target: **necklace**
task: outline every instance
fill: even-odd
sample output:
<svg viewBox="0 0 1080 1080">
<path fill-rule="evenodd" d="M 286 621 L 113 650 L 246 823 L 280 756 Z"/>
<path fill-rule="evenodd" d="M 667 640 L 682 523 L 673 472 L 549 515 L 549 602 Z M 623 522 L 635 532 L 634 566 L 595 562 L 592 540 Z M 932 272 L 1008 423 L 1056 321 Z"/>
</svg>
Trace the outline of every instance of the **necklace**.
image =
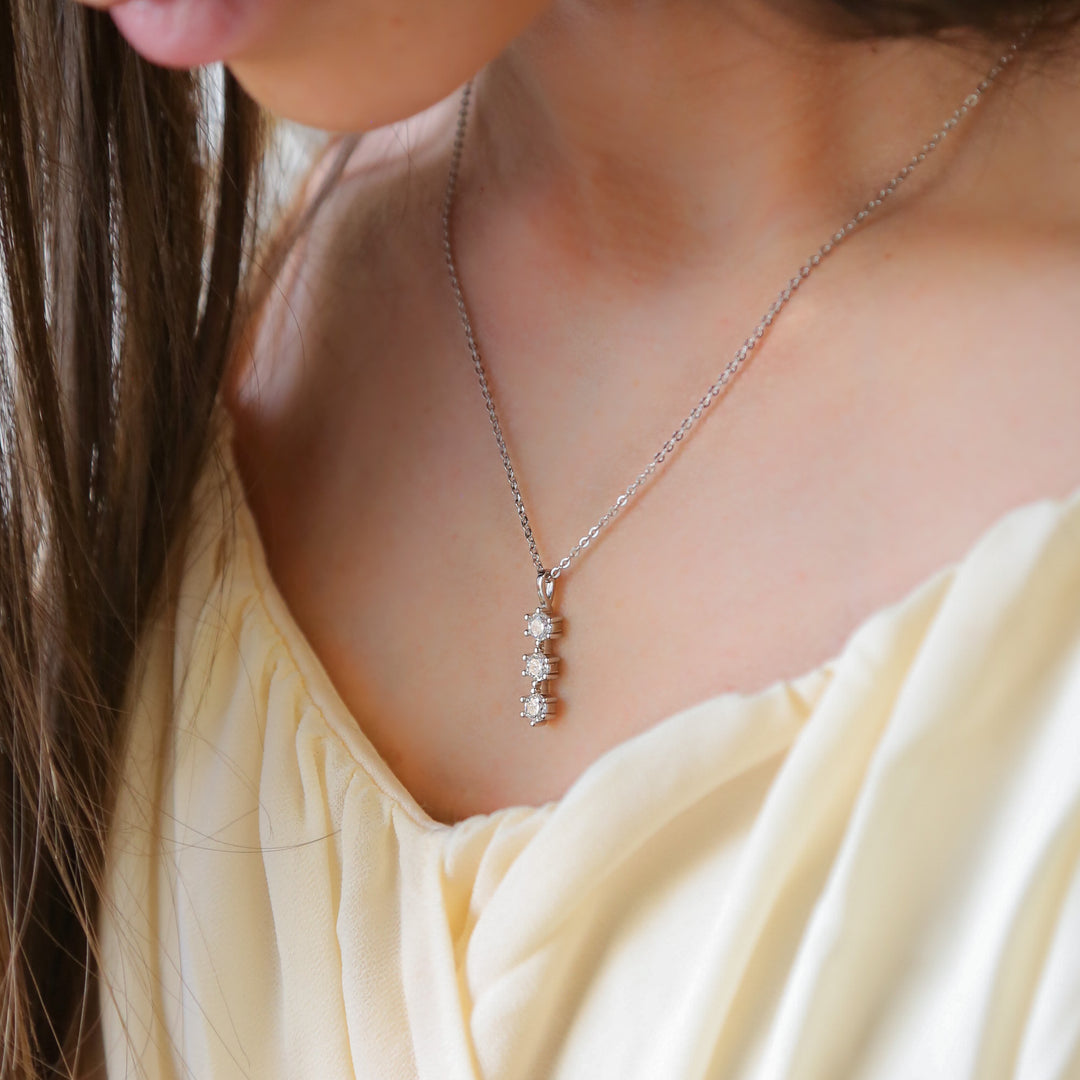
<svg viewBox="0 0 1080 1080">
<path fill-rule="evenodd" d="M 497 414 L 454 258 L 451 222 L 473 88 L 472 80 L 463 88 L 442 211 L 443 247 L 451 286 L 464 331 L 465 341 L 477 376 L 518 515 L 537 573 L 538 606 L 525 616 L 524 634 L 534 640 L 533 653 L 523 655 L 522 676 L 531 680 L 531 691 L 520 699 L 522 716 L 534 726 L 545 723 L 556 711 L 557 701 L 548 684 L 559 675 L 559 658 L 551 652 L 552 641 L 562 634 L 563 618 L 553 610 L 555 582 L 617 516 L 683 440 L 689 431 L 718 397 L 754 349 L 759 345 L 776 316 L 815 269 L 876 210 L 883 206 L 903 182 L 943 142 L 951 130 L 981 101 L 984 94 L 1012 60 L 1034 27 L 1034 22 L 1009 46 L 974 89 L 905 165 L 878 190 L 877 194 L 814 252 L 793 276 L 723 370 L 657 453 L 562 559 L 548 569 L 540 555 Z"/>
</svg>

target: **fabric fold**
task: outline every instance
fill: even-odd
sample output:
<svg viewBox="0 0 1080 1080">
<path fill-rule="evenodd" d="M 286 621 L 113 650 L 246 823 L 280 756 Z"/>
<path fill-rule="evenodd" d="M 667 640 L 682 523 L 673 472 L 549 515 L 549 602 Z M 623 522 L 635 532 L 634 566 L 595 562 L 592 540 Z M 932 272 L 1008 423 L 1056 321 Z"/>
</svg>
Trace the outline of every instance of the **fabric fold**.
<svg viewBox="0 0 1080 1080">
<path fill-rule="evenodd" d="M 234 471 L 225 425 L 200 486 L 176 581 L 141 641 L 129 697 L 133 721 L 109 852 L 101 982 L 109 1076 L 213 1080 L 377 1077 L 398 1080 L 1077 1080 L 1080 1064 L 1080 492 L 1023 505 L 995 522 L 965 556 L 864 621 L 833 660 L 754 694 L 725 694 L 674 715 L 601 756 L 558 801 L 438 824 L 424 814 L 351 717 L 275 587 Z"/>
</svg>

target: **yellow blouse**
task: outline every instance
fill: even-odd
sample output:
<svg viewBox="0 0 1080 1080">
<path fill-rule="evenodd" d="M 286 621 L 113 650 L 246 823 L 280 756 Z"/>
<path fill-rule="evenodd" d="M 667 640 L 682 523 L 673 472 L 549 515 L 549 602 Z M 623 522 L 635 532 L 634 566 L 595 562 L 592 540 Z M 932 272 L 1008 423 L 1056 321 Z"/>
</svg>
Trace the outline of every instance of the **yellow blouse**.
<svg viewBox="0 0 1080 1080">
<path fill-rule="evenodd" d="M 726 693 L 678 713 L 602 755 L 558 801 L 439 824 L 426 815 L 361 733 L 275 587 L 235 467 L 228 414 L 219 408 L 214 457 L 201 480 L 174 597 L 146 632 L 129 698 L 136 715 L 112 838 L 102 929 L 101 998 L 109 1078 L 467 1080 L 1077 1080 L 1080 1076 L 1080 493 L 1025 504 L 997 520 L 965 555 L 862 623 L 832 661 L 752 694 Z"/>
</svg>

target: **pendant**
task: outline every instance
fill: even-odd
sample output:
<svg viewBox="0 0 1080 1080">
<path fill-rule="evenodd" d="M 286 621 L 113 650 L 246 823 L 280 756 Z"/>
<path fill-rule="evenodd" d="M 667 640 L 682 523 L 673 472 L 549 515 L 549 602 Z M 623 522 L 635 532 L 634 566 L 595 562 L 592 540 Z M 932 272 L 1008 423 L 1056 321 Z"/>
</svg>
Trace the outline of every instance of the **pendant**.
<svg viewBox="0 0 1080 1080">
<path fill-rule="evenodd" d="M 529 720 L 532 727 L 546 722 L 555 712 L 557 699 L 547 693 L 547 683 L 558 674 L 559 658 L 549 652 L 549 642 L 562 634 L 562 617 L 553 613 L 552 604 L 555 582 L 546 570 L 538 574 L 537 583 L 540 604 L 533 612 L 525 615 L 525 635 L 533 638 L 535 642 L 533 653 L 523 655 L 523 676 L 532 679 L 532 690 L 528 695 L 520 698 L 522 707 L 520 716 Z"/>
</svg>

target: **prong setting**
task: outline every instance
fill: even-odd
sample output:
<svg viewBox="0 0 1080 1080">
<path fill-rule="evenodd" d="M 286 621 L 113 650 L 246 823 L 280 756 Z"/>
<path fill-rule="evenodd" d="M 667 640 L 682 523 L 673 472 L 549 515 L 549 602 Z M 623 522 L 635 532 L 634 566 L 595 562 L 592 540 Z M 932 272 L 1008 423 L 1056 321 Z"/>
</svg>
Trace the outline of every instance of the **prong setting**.
<svg viewBox="0 0 1080 1080">
<path fill-rule="evenodd" d="M 549 609 L 539 606 L 533 612 L 525 615 L 526 626 L 523 635 L 533 637 L 538 644 L 562 635 L 562 617 L 554 614 Z"/>
<path fill-rule="evenodd" d="M 556 711 L 556 698 L 534 691 L 530 694 L 519 698 L 522 704 L 521 717 L 530 720 L 530 727 L 545 723 Z"/>
<path fill-rule="evenodd" d="M 522 655 L 523 665 L 522 676 L 529 678 L 536 683 L 541 683 L 558 675 L 559 658 L 545 653 L 538 648 L 534 653 Z"/>
</svg>

